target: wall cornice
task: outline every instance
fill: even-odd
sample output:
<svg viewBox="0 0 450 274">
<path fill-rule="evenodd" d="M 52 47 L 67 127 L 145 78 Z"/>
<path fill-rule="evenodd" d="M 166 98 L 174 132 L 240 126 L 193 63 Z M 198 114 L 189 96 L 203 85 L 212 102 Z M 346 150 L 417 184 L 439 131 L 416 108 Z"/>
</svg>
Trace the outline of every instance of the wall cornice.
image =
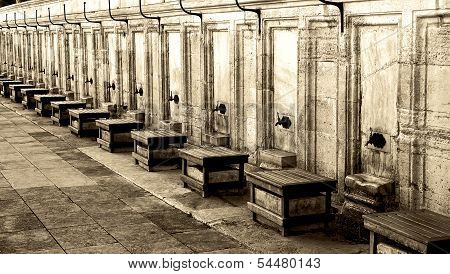
<svg viewBox="0 0 450 274">
<path fill-rule="evenodd" d="M 34 19 L 34 12 L 37 8 L 44 23 L 47 19 L 47 8 L 52 7 L 52 16 L 58 21 L 62 15 L 62 5 L 65 3 L 68 8 L 67 13 L 70 17 L 84 21 L 83 12 L 83 2 L 85 1 L 89 4 L 88 0 L 32 0 L 21 3 L 15 4 L 0 8 L 0 21 L 4 21 L 6 13 L 10 14 L 16 12 L 18 22 L 22 22 L 24 9 L 29 17 Z M 240 12 L 236 5 L 234 0 L 184 0 L 184 6 L 190 10 L 194 10 L 197 12 L 208 13 L 231 12 L 233 11 Z M 241 0 L 241 5 L 250 8 L 260 8 L 265 9 L 288 8 L 313 6 L 324 5 L 317 0 Z M 155 16 L 167 17 L 174 16 L 185 15 L 181 10 L 177 0 L 163 3 L 149 4 L 143 6 L 145 12 Z M 132 5 L 122 6 L 113 8 L 115 15 L 130 18 L 139 18 L 139 2 L 137 1 L 127 1 L 127 3 L 132 2 Z M 100 9 L 87 8 L 91 19 L 100 19 L 109 20 L 107 0 L 103 0 L 101 5 L 96 4 Z M 382 1 L 380 0 L 341 0 L 346 3 Z M 334 7 L 330 7 L 330 11 L 334 11 Z"/>
</svg>

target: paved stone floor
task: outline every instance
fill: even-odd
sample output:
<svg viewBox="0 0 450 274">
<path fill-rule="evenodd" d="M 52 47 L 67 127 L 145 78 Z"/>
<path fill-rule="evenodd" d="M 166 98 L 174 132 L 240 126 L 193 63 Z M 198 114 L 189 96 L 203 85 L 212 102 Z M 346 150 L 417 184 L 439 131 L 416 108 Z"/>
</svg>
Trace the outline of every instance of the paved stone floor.
<svg viewBox="0 0 450 274">
<path fill-rule="evenodd" d="M 314 233 L 291 237 L 282 237 L 276 232 L 253 222 L 246 207 L 247 197 L 237 196 L 213 197 L 206 199 L 184 188 L 179 180 L 179 171 L 172 171 L 152 173 L 135 166 L 129 153 L 110 154 L 98 148 L 94 139 L 74 137 L 66 127 L 53 126 L 50 119 L 37 116 L 34 111 L 23 110 L 21 106 L 2 98 L 0 104 L 0 253 L 221 253 L 366 253 L 369 246 L 341 241 L 321 233 Z"/>
</svg>

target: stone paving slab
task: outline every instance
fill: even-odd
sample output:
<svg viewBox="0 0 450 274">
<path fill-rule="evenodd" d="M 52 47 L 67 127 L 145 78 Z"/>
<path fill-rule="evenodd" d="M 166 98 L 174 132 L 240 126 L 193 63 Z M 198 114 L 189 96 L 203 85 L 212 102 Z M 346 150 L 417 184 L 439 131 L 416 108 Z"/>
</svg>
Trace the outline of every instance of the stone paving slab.
<svg viewBox="0 0 450 274">
<path fill-rule="evenodd" d="M 116 243 L 112 244 L 96 246 L 93 246 L 81 248 L 70 249 L 66 250 L 68 254 L 130 254 L 130 252 L 124 247 L 119 243 Z"/>
<path fill-rule="evenodd" d="M 118 242 L 102 228 L 96 224 L 91 225 L 79 226 L 55 229 L 50 229 L 49 231 L 53 237 L 54 237 L 64 250 L 89 247 L 94 246 L 99 246 L 113 244 Z"/>
<path fill-rule="evenodd" d="M 146 197 L 142 197 L 128 198 L 122 199 L 122 201 L 136 211 L 142 213 L 147 213 L 163 211 L 168 211 L 173 210 L 173 207 L 169 205 L 163 201 L 153 196 L 144 196 Z"/>
<path fill-rule="evenodd" d="M 131 183 L 122 177 L 117 175 L 108 175 L 110 176 L 95 177 L 95 182 L 106 189 L 111 193 L 117 197 L 125 199 L 130 198 L 144 197 L 150 195 L 149 193 L 142 188 L 136 185 Z"/>
<path fill-rule="evenodd" d="M 240 246 L 238 242 L 234 240 L 227 238 L 223 238 L 222 234 L 212 229 L 206 229 L 208 230 L 203 230 L 186 232 L 174 234 L 172 235 L 181 242 L 185 244 L 194 251 L 198 253 L 211 252 L 211 251 L 227 249 L 232 248 L 236 248 Z"/>
<path fill-rule="evenodd" d="M 21 200 L 0 200 L 0 217 L 4 216 L 17 215 L 21 214 L 32 213 L 28 206 Z"/>
<path fill-rule="evenodd" d="M 12 188 L 10 184 L 8 182 L 3 176 L 4 175 L 0 174 L 0 188 Z"/>
<path fill-rule="evenodd" d="M 150 220 L 146 218 L 142 215 L 132 210 L 123 209 L 123 210 L 112 211 L 100 212 L 92 212 L 91 215 L 94 220 L 103 227 L 107 228 L 112 227 L 120 226 L 124 224 L 135 224 L 150 223 Z"/>
<path fill-rule="evenodd" d="M 58 249 L 59 245 L 46 229 L 37 229 L 31 230 L 17 232 L 7 233 L 0 233 L 0 254 L 11 253 L 15 253 L 19 251 L 21 253 L 33 253 L 37 251 L 51 250 Z"/>
<path fill-rule="evenodd" d="M 14 200 L 21 199 L 21 197 L 19 195 L 13 188 L 9 187 L 7 188 L 0 188 L 0 200 Z"/>
<path fill-rule="evenodd" d="M 90 215 L 98 214 L 113 211 L 133 210 L 132 209 L 132 208 L 122 201 L 118 199 L 113 199 L 111 200 L 89 201 L 78 201 L 77 203 L 84 211 Z"/>
<path fill-rule="evenodd" d="M 24 168 L 19 171 L 15 170 L 4 170 L 0 171 L 3 175 L 14 188 L 17 189 L 36 187 L 51 186 L 54 184 L 44 176 L 41 171 L 34 167 L 32 168 Z"/>
<path fill-rule="evenodd" d="M 172 234 L 177 233 L 196 230 L 204 230 L 208 228 L 205 224 L 198 222 L 194 219 L 187 215 L 175 209 L 171 209 L 164 211 L 157 211 L 143 212 L 142 214 L 165 231 Z"/>
<path fill-rule="evenodd" d="M 95 221 L 88 215 L 84 211 L 78 210 L 80 211 L 72 211 L 60 213 L 44 213 L 42 212 L 36 213 L 37 216 L 47 229 L 59 228 L 63 228 L 84 225 L 95 224 Z"/>
<path fill-rule="evenodd" d="M 59 168 L 46 169 L 42 171 L 45 172 L 45 176 L 55 185 L 58 187 L 81 187 L 85 186 L 96 185 L 94 181 L 85 175 L 75 168 L 70 166 L 71 167 Z"/>
<path fill-rule="evenodd" d="M 21 154 L 17 152 L 14 148 L 10 148 L 14 151 L 12 151 L 9 153 L 8 151 L 2 150 L 2 156 L 0 159 L 0 163 L 4 163 L 14 161 L 27 161 L 25 157 Z"/>
<path fill-rule="evenodd" d="M 82 152 L 148 191 L 156 197 L 177 208 L 193 216 L 198 220 L 231 237 L 244 244 L 256 253 L 327 253 L 331 252 L 340 253 L 366 253 L 368 249 L 366 244 L 357 244 L 336 240 L 320 233 L 300 237 L 283 237 L 276 231 L 261 225 L 253 221 L 246 206 L 246 196 L 242 196 L 239 203 L 239 197 L 228 197 L 233 203 L 227 202 L 227 197 L 218 200 L 214 198 L 209 202 L 210 198 L 201 200 L 182 186 L 179 179 L 179 171 L 174 171 L 151 173 L 129 162 L 129 154 L 111 154 L 95 146 L 87 148 L 79 148 Z M 171 224 L 157 223 L 169 217 L 156 211 L 152 213 L 144 213 L 151 221 L 172 233 L 178 233 L 187 227 L 185 223 L 179 225 L 175 218 L 171 217 Z"/>
<path fill-rule="evenodd" d="M 38 154 L 32 154 L 27 156 L 27 158 L 30 162 L 34 163 L 44 161 L 51 161 L 58 160 L 62 161 L 63 159 L 59 156 L 53 153 L 40 153 Z"/>
<path fill-rule="evenodd" d="M 25 200 L 27 204 L 32 210 L 36 214 L 48 215 L 61 214 L 65 214 L 65 213 L 81 211 L 81 208 L 67 197 L 63 197 L 59 198 L 43 199 L 31 200 Z"/>
<path fill-rule="evenodd" d="M 0 217 L 0 233 L 11 232 L 15 232 L 27 230 L 39 229 L 44 227 L 37 217 L 31 213 L 23 214 L 7 216 Z"/>
<path fill-rule="evenodd" d="M 76 202 L 85 201 L 96 201 L 113 200 L 118 198 L 105 190 L 96 190 L 90 187 L 90 191 L 88 187 L 63 187 L 65 188 L 61 188 L 64 193 L 70 197 L 70 199 Z M 94 185 L 92 186 L 96 187 L 98 186 Z"/>
<path fill-rule="evenodd" d="M 32 164 L 39 169 L 43 171 L 43 169 L 55 169 L 62 170 L 63 173 L 65 169 L 66 170 L 71 169 L 74 167 L 65 161 L 61 160 L 44 160 L 42 161 L 31 161 Z M 47 174 L 48 173 L 44 171 L 43 173 Z"/>
<path fill-rule="evenodd" d="M 136 254 L 150 254 L 159 252 L 167 254 L 187 254 L 194 253 L 191 249 L 176 239 L 159 228 L 155 224 L 149 223 L 143 223 L 145 224 L 126 225 L 118 226 L 107 230 L 113 237 L 123 244 L 125 248 Z"/>
<path fill-rule="evenodd" d="M 57 248 L 45 250 L 27 250 L 26 248 L 22 248 L 15 249 L 17 250 L 12 253 L 17 254 L 56 254 L 66 254 L 66 252 L 60 247 Z"/>
<path fill-rule="evenodd" d="M 1 162 L 0 165 L 0 170 L 11 170 L 15 172 L 20 172 L 20 170 L 34 168 L 33 164 L 25 160 L 12 160 L 14 161 Z"/>
<path fill-rule="evenodd" d="M 0 200 L 0 253 L 169 253 L 293 253 L 312 253 L 319 252 L 354 253 L 367 252 L 367 245 L 357 245 L 338 241 L 319 233 L 294 237 L 282 237 L 272 229 L 268 229 L 252 221 L 246 206 L 247 196 L 212 197 L 204 199 L 183 186 L 179 179 L 180 170 L 150 173 L 135 165 L 129 153 L 110 154 L 98 148 L 94 138 L 78 138 L 70 133 L 67 128 L 54 126 L 48 118 L 39 117 L 32 111 L 23 110 L 18 106 L 0 98 L 0 163 L 15 161 L 29 162 L 28 167 L 14 170 L 0 170 L 0 186 L 5 200 Z"/>
<path fill-rule="evenodd" d="M 49 186 L 47 187 L 40 187 L 34 188 L 18 189 L 17 191 L 20 196 L 26 201 L 39 201 L 37 202 L 48 200 L 64 200 L 64 199 L 68 200 L 68 196 L 63 193 L 60 189 L 55 186 Z"/>
<path fill-rule="evenodd" d="M 28 136 L 24 137 L 16 137 L 6 138 L 6 141 L 11 144 L 24 144 L 33 142 L 37 141 L 33 138 L 34 137 Z"/>
<path fill-rule="evenodd" d="M 93 160 L 85 154 L 79 151 L 78 149 L 70 148 L 70 149 L 58 151 L 58 152 L 55 153 L 69 163 L 73 165 L 73 162 L 70 161 L 90 160 Z"/>
<path fill-rule="evenodd" d="M 204 252 L 201 254 L 251 254 L 255 253 L 246 248 L 230 248 L 228 249 L 216 250 L 208 252 Z"/>
</svg>

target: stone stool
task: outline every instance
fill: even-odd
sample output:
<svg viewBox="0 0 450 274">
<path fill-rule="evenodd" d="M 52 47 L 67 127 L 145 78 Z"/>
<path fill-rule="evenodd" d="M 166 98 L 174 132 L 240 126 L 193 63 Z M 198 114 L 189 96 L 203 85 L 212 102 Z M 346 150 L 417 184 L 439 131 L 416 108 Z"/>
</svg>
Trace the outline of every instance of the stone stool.
<svg viewBox="0 0 450 274">
<path fill-rule="evenodd" d="M 386 212 L 394 209 L 395 199 L 395 192 L 394 181 L 368 174 L 356 174 L 347 176 L 345 180 L 344 193 L 345 200 L 340 213 L 337 217 L 337 224 L 339 233 L 348 239 L 359 242 L 367 242 L 369 233 L 364 227 L 364 222 L 362 216 L 366 214 L 379 213 Z"/>
</svg>

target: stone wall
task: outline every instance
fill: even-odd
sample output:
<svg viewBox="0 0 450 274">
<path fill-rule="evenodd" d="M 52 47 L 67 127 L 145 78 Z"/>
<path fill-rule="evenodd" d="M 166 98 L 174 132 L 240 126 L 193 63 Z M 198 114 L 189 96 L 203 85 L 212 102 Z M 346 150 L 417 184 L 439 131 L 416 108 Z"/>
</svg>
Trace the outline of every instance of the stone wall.
<svg viewBox="0 0 450 274">
<path fill-rule="evenodd" d="M 143 0 L 146 16 L 157 16 L 162 20 L 143 19 L 139 12 L 139 1 L 110 0 L 114 18 L 129 19 L 128 23 L 111 21 L 108 10 L 108 1 L 86 1 L 87 18 L 102 24 L 86 22 L 83 13 L 83 1 L 36 1 L 0 8 L 1 34 L 1 68 L 43 83 L 62 93 L 73 94 L 75 98 L 92 97 L 97 108 L 108 102 L 146 111 L 146 124 L 150 127 L 165 119 L 183 122 L 183 128 L 193 144 L 205 144 L 205 134 L 213 132 L 229 135 L 232 148 L 250 152 L 252 163 L 259 163 L 258 151 L 271 148 L 297 153 L 298 167 L 339 179 L 341 191 L 345 175 L 362 172 L 396 180 L 398 198 L 401 208 L 428 208 L 450 216 L 450 41 L 450 0 L 367 1 L 345 0 L 344 32 L 341 33 L 339 12 L 336 7 L 324 5 L 314 0 L 240 0 L 246 8 L 262 9 L 261 30 L 255 13 L 239 11 L 234 0 L 182 1 L 187 10 L 203 14 L 201 24 L 199 17 L 185 14 L 177 1 Z M 365 146 L 371 129 L 384 134 L 388 145 L 384 150 L 373 150 Z M 48 27 L 7 29 L 4 21 L 8 13 L 8 26 L 14 26 L 14 12 L 19 26 L 24 25 L 24 10 L 28 25 L 35 26 L 36 9 L 39 24 Z M 291 128 L 274 127 L 278 115 L 290 118 Z M 82 26 L 65 24 L 62 4 L 66 4 L 68 22 L 80 22 Z M 212 110 L 222 103 L 227 110 L 224 114 Z M 53 22 L 64 26 L 49 25 L 48 8 Z M 143 97 L 134 93 L 141 88 L 144 92 Z M 84 83 L 92 77 L 94 84 Z M 178 105 L 173 99 L 176 95 L 179 99 Z M 114 83 L 116 89 L 109 88 Z"/>
</svg>

